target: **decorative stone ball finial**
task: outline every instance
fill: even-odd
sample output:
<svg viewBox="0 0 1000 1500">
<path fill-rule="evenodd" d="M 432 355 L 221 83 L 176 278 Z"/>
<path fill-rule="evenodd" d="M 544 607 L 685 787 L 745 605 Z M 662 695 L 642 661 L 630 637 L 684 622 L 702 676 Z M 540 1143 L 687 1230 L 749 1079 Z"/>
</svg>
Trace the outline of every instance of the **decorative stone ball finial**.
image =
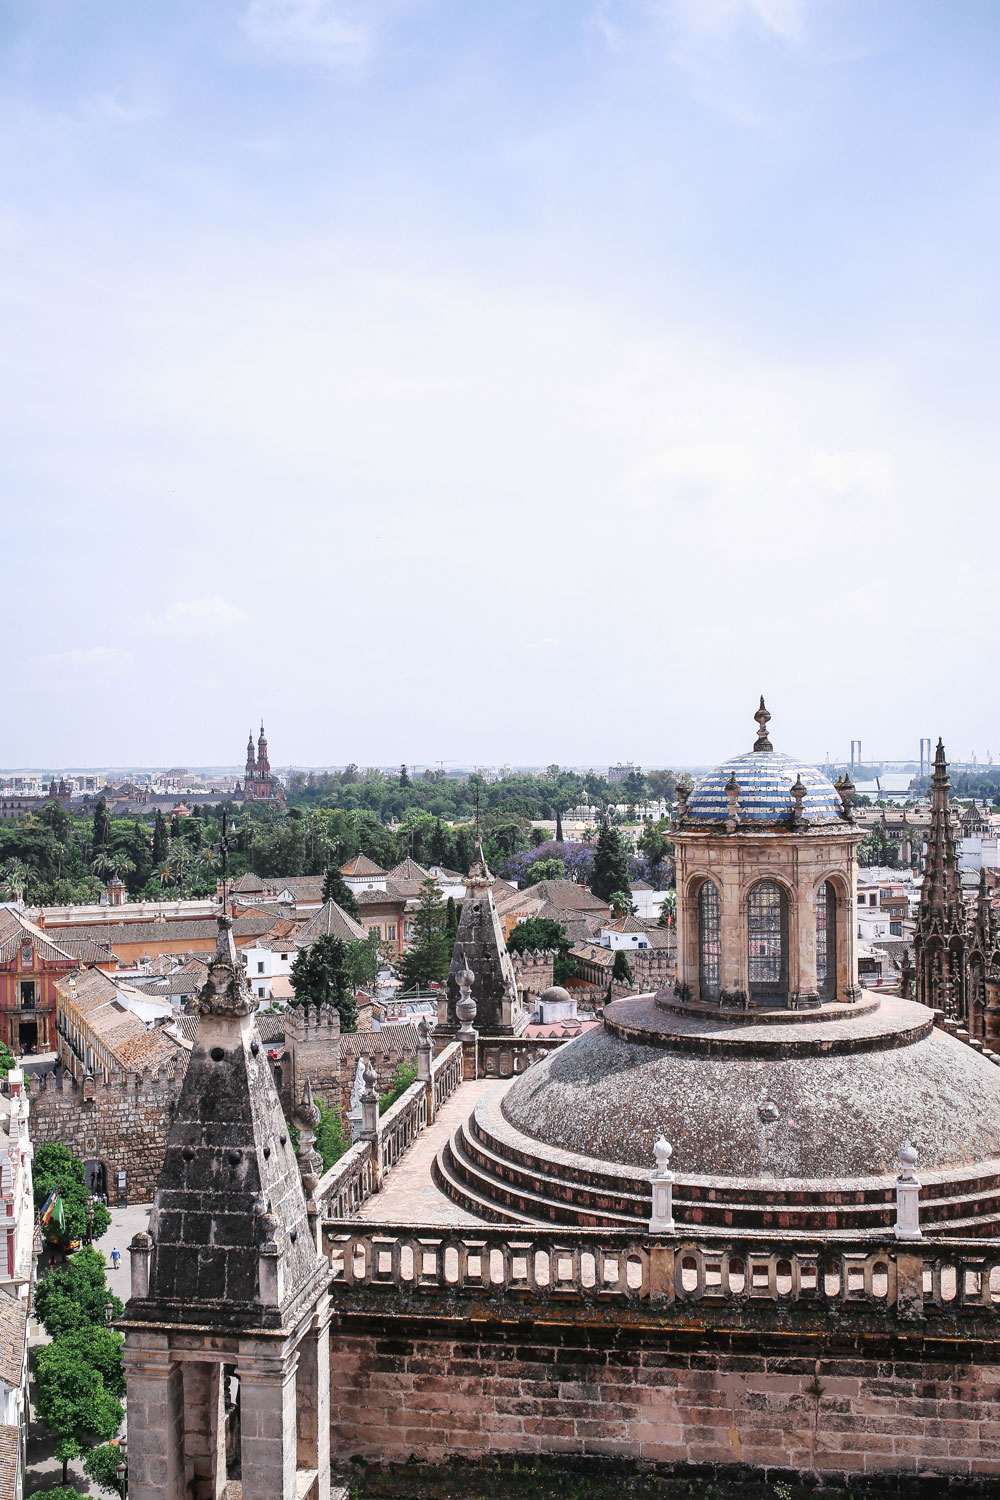
<svg viewBox="0 0 1000 1500">
<path fill-rule="evenodd" d="M 687 805 L 693 786 L 692 779 L 686 773 L 677 780 L 675 788 L 677 797 L 677 817 L 679 821 L 684 819 L 687 814 Z"/>
<path fill-rule="evenodd" d="M 662 1133 L 653 1146 L 656 1168 L 652 1178 L 652 1215 L 648 1225 L 652 1234 L 674 1233 L 676 1228 L 672 1210 L 672 1193 L 674 1181 L 674 1175 L 668 1167 L 673 1148 Z"/>
<path fill-rule="evenodd" d="M 768 736 L 767 725 L 771 716 L 765 705 L 763 695 L 761 695 L 759 707 L 754 716 L 758 726 L 758 731 L 755 743 L 753 748 L 755 752 L 773 752 L 773 746 Z"/>
<path fill-rule="evenodd" d="M 374 1068 L 370 1057 L 366 1056 L 362 1075 L 364 1086 L 362 1097 L 362 1102 L 369 1102 L 375 1095 L 375 1088 L 377 1081 L 377 1074 Z"/>
<path fill-rule="evenodd" d="M 906 1181 L 911 1180 L 915 1174 L 913 1170 L 917 1160 L 917 1153 L 908 1138 L 899 1148 L 898 1157 L 901 1164 L 900 1179 Z"/>
<path fill-rule="evenodd" d="M 670 1159 L 673 1153 L 673 1149 L 662 1133 L 654 1144 L 654 1154 L 657 1166 L 657 1174 L 661 1176 L 669 1167 Z"/>
<path fill-rule="evenodd" d="M 461 1024 L 459 1036 L 466 1039 L 471 1038 L 474 1034 L 472 1023 L 475 1019 L 477 1012 L 477 1006 L 475 1001 L 472 997 L 472 987 L 474 983 L 474 975 L 467 963 L 465 968 L 458 977 L 458 982 L 460 990 L 460 998 L 456 1005 L 456 1014 Z"/>
</svg>

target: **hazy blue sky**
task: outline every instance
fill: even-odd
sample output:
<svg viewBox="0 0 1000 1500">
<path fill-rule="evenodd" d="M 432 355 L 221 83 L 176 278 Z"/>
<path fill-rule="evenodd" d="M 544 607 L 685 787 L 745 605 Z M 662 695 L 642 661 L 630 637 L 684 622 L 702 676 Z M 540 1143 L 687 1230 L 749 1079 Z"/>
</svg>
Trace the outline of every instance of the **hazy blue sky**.
<svg viewBox="0 0 1000 1500">
<path fill-rule="evenodd" d="M 994 0 L 181 0 L 0 0 L 0 302 L 7 689 L 0 763 L 186 763 L 234 759 L 263 712 L 275 762 L 706 760 L 751 744 L 756 694 L 767 693 L 776 745 L 818 759 L 859 735 L 872 753 L 915 753 L 919 734 L 944 735 L 953 754 L 1000 752 L 997 718 L 1000 9 Z"/>
</svg>

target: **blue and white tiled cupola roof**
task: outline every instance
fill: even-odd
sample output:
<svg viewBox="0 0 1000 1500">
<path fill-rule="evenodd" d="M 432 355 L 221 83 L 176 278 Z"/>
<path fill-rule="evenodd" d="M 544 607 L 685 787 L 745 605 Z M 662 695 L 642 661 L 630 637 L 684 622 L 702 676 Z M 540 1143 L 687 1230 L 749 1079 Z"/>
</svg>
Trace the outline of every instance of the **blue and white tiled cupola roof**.
<svg viewBox="0 0 1000 1500">
<path fill-rule="evenodd" d="M 801 808 L 802 816 L 810 825 L 843 821 L 843 802 L 833 783 L 816 768 L 802 763 L 793 757 L 775 752 L 767 736 L 766 722 L 770 717 L 762 700 L 756 716 L 760 727 L 754 750 L 730 758 L 697 781 L 688 797 L 684 826 L 725 823 L 731 811 L 727 789 L 734 778 L 740 789 L 737 802 L 740 824 L 790 825 L 794 811 L 792 789 L 799 777 L 805 790 Z"/>
</svg>

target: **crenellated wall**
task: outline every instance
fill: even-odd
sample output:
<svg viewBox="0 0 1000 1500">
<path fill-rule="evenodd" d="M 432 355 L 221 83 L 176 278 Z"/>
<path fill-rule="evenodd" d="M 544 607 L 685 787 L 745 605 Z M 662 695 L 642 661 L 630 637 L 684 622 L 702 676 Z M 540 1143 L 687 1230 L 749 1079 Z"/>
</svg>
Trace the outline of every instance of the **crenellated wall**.
<svg viewBox="0 0 1000 1500">
<path fill-rule="evenodd" d="M 31 1079 L 31 1133 L 35 1143 L 62 1143 L 86 1163 L 98 1161 L 104 1166 L 109 1200 L 117 1201 L 119 1172 L 125 1170 L 129 1202 L 151 1202 L 163 1160 L 167 1132 L 184 1077 L 185 1067 L 164 1067 L 149 1075 L 133 1072 L 107 1083 L 88 1078 L 78 1085 L 66 1072 Z"/>
</svg>

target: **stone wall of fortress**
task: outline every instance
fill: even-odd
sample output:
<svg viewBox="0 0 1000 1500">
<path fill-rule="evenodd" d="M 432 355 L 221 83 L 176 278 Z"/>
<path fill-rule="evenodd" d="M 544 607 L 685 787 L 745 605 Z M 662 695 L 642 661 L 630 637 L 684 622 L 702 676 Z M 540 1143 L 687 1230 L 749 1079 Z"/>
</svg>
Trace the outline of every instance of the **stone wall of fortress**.
<svg viewBox="0 0 1000 1500">
<path fill-rule="evenodd" d="M 167 1133 L 183 1078 L 183 1069 L 161 1069 L 148 1077 L 135 1072 L 108 1084 L 88 1079 L 78 1085 L 64 1072 L 57 1083 L 55 1075 L 30 1080 L 30 1131 L 35 1144 L 62 1143 L 84 1162 L 100 1161 L 105 1169 L 107 1194 L 111 1202 L 117 1201 L 119 1172 L 125 1171 L 129 1202 L 151 1202 L 164 1156 Z"/>
</svg>

